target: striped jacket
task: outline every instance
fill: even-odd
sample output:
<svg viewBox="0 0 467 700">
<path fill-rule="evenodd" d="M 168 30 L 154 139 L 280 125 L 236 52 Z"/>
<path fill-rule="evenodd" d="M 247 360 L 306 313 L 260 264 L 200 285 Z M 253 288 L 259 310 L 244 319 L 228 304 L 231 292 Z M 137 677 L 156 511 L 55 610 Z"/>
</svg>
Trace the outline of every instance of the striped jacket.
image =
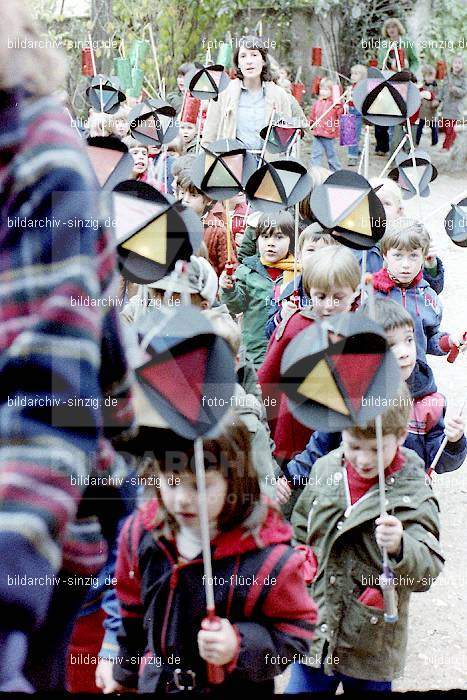
<svg viewBox="0 0 467 700">
<path fill-rule="evenodd" d="M 316 620 L 316 608 L 306 589 L 304 557 L 290 546 L 292 530 L 277 511 L 263 504 L 257 506 L 250 517 L 255 521 L 254 533 L 247 528 L 245 523 L 220 534 L 212 541 L 212 565 L 217 615 L 232 622 L 239 641 L 237 656 L 225 667 L 226 677 L 222 687 L 224 691 L 271 688 L 273 677 L 281 672 L 294 657 L 307 653 Z M 118 636 L 120 647 L 113 661 L 113 676 L 124 686 L 146 692 L 165 689 L 165 683 L 172 680 L 177 666 L 184 672 L 194 672 L 199 691 L 206 687 L 206 666 L 198 654 L 197 635 L 204 617 L 206 603 L 203 582 L 203 562 L 201 556 L 188 561 L 180 560 L 174 540 L 162 534 L 163 523 L 157 524 L 157 502 L 148 503 L 128 519 L 121 532 L 116 566 L 117 592 L 123 621 Z M 142 656 L 147 661 L 141 665 Z"/>
<path fill-rule="evenodd" d="M 116 311 L 109 309 L 114 292 L 115 268 L 114 248 L 110 232 L 102 228 L 98 217 L 98 189 L 88 161 L 76 136 L 72 133 L 66 115 L 50 97 L 31 99 L 21 91 L 0 93 L 0 556 L 3 564 L 0 579 L 0 606 L 8 602 L 12 626 L 32 627 L 44 617 L 52 588 L 43 577 L 54 573 L 61 565 L 63 552 L 68 569 L 80 572 L 98 571 L 106 558 L 96 516 L 79 502 L 90 473 L 103 472 L 119 463 L 104 437 L 119 432 L 133 421 L 126 362 L 120 338 Z M 37 576 L 36 586 L 8 585 L 7 574 Z M 85 523 L 75 521 L 79 504 Z M 86 306 L 81 300 L 99 300 Z"/>
</svg>

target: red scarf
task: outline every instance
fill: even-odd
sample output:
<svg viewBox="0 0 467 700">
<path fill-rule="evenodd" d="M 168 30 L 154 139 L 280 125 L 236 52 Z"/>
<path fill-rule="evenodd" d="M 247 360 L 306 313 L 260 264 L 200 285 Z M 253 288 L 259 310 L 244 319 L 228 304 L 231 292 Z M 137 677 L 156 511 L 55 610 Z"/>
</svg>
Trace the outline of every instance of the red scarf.
<svg viewBox="0 0 467 700">
<path fill-rule="evenodd" d="M 378 477 L 370 479 L 365 479 L 358 474 L 351 463 L 346 459 L 345 464 L 346 468 L 350 494 L 351 504 L 353 504 L 357 501 L 373 486 L 378 482 Z M 385 476 L 388 476 L 402 469 L 405 462 L 405 459 L 398 447 L 394 458 L 390 465 L 385 470 Z"/>
<path fill-rule="evenodd" d="M 386 268 L 383 268 L 373 274 L 373 286 L 376 291 L 380 291 L 387 294 L 392 289 L 396 287 L 401 287 L 401 284 L 396 280 L 390 276 Z M 406 288 L 416 287 L 419 284 L 423 277 L 423 268 L 421 268 L 419 272 Z"/>
</svg>

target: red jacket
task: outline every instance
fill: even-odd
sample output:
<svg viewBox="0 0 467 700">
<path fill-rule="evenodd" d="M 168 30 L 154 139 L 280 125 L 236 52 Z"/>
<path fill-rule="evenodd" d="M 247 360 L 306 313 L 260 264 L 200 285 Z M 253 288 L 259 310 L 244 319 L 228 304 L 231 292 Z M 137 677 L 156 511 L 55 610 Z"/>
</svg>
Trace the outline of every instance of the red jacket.
<svg viewBox="0 0 467 700">
<path fill-rule="evenodd" d="M 280 367 L 283 354 L 289 343 L 298 333 L 311 325 L 315 319 L 308 308 L 296 313 L 280 325 L 270 339 L 264 361 L 258 372 L 258 378 L 261 385 L 267 411 L 271 434 L 276 446 L 274 454 L 280 460 L 289 460 L 304 449 L 310 438 L 313 431 L 299 423 L 290 412 L 286 395 L 280 391 Z"/>
<path fill-rule="evenodd" d="M 329 138 L 335 138 L 339 136 L 339 117 L 343 112 L 343 107 L 339 104 L 329 111 L 327 115 L 313 128 L 312 132 L 314 136 L 319 136 Z M 309 119 L 311 125 L 314 122 L 330 108 L 333 103 L 332 97 L 325 100 L 319 99 L 313 104 Z"/>
<path fill-rule="evenodd" d="M 283 670 L 295 652 L 307 653 L 317 616 L 316 607 L 306 588 L 305 573 L 309 565 L 303 552 L 297 552 L 289 545 L 293 530 L 277 510 L 264 502 L 257 505 L 249 519 L 254 520 L 254 535 L 242 524 L 229 531 L 219 533 L 212 543 L 212 565 L 217 613 L 232 622 L 239 641 L 238 653 L 225 668 L 226 678 L 221 688 L 226 691 L 245 685 L 245 691 L 253 682 L 259 690 Z M 118 637 L 120 647 L 113 673 L 116 680 L 128 688 L 135 688 L 140 674 L 139 688 L 141 692 L 153 692 L 162 688 L 167 677 L 178 667 L 195 671 L 199 691 L 206 685 L 206 666 L 199 656 L 197 637 L 206 608 L 202 556 L 188 561 L 180 560 L 174 539 L 167 534 L 152 500 L 131 516 L 124 525 L 120 538 L 116 568 L 117 593 L 122 615 L 122 625 Z M 161 660 L 163 669 L 159 670 L 149 661 L 140 668 L 142 655 Z M 282 659 L 277 664 L 267 663 L 271 655 Z M 170 655 L 178 657 L 173 669 Z"/>
</svg>

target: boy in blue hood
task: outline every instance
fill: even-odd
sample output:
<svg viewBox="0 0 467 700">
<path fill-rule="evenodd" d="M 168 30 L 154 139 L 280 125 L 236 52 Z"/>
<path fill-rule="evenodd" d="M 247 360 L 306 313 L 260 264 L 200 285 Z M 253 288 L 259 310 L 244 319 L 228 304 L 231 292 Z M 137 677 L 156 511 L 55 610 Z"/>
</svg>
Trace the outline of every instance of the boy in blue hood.
<svg viewBox="0 0 467 700">
<path fill-rule="evenodd" d="M 458 470 L 467 456 L 467 442 L 464 435 L 465 421 L 457 415 L 444 419 L 446 408 L 446 401 L 444 396 L 437 392 L 432 372 L 429 366 L 416 358 L 416 350 L 413 321 L 409 313 L 399 304 L 391 300 L 375 299 L 375 319 L 384 329 L 389 345 L 396 356 L 401 372 L 402 379 L 406 381 L 411 394 L 412 402 L 407 437 L 404 443 L 404 447 L 414 450 L 424 462 L 427 471 L 446 434 L 449 440 L 434 470 L 439 474 Z M 276 486 L 276 496 L 281 503 L 286 504 L 293 494 L 294 501 L 304 487 L 316 460 L 338 447 L 342 440 L 341 433 L 327 433 L 315 431 L 304 451 L 289 462 L 284 470 L 284 477 L 278 480 Z"/>
<path fill-rule="evenodd" d="M 390 298 L 399 303 L 409 312 L 413 320 L 417 350 L 417 359 L 426 362 L 426 354 L 441 355 L 448 354 L 452 346 L 462 346 L 462 338 L 439 330 L 442 314 L 442 307 L 437 295 L 423 277 L 423 268 L 424 260 L 430 246 L 430 235 L 422 223 L 406 218 L 398 218 L 390 223 L 380 243 L 385 267 L 373 275 L 373 285 L 376 295 L 385 298 Z"/>
</svg>

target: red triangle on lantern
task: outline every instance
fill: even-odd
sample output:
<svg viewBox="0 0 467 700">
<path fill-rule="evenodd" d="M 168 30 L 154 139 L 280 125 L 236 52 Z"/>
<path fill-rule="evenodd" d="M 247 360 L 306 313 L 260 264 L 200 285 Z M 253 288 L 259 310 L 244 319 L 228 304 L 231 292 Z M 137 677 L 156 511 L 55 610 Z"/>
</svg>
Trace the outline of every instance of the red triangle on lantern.
<svg viewBox="0 0 467 700">
<path fill-rule="evenodd" d="M 330 358 L 333 366 L 337 372 L 340 385 L 345 391 L 355 410 L 360 410 L 362 403 L 362 399 L 365 395 L 374 377 L 384 358 L 384 354 L 374 353 L 350 353 L 346 354 L 331 355 Z"/>
<path fill-rule="evenodd" d="M 205 380 L 208 351 L 208 347 L 201 347 L 184 354 L 170 358 L 159 363 L 155 362 L 138 370 L 139 375 L 157 392 L 163 396 L 184 416 L 190 421 L 194 423 L 198 420 L 202 406 L 201 399 Z"/>
<path fill-rule="evenodd" d="M 280 141 L 282 145 L 287 144 L 293 136 L 296 130 L 294 127 L 284 127 L 276 126 L 274 129 L 276 134 Z"/>
</svg>

